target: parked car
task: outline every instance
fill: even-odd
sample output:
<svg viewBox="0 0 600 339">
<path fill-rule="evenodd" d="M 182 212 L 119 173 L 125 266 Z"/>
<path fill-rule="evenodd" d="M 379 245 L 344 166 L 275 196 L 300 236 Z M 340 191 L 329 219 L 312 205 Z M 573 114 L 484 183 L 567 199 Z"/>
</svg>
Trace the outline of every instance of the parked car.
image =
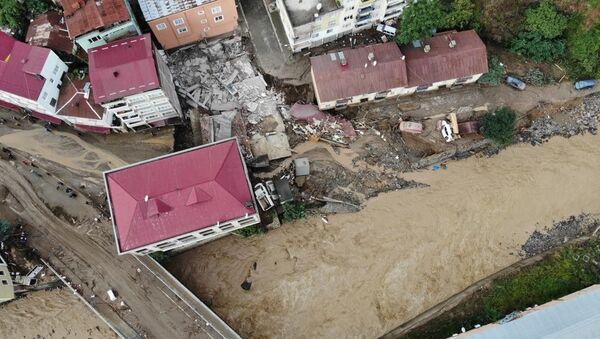
<svg viewBox="0 0 600 339">
<path fill-rule="evenodd" d="M 590 89 L 596 86 L 597 82 L 596 80 L 590 80 L 592 79 L 588 80 L 583 80 L 575 82 L 575 89 L 578 90 L 583 90 Z"/>
<path fill-rule="evenodd" d="M 526 86 L 525 82 L 520 79 L 511 76 L 507 76 L 506 80 L 507 84 L 514 88 L 523 91 L 521 90 L 525 90 Z"/>
<path fill-rule="evenodd" d="M 446 142 L 450 142 L 454 140 L 451 126 L 446 120 L 442 120 L 441 132 Z"/>
<path fill-rule="evenodd" d="M 395 37 L 397 29 L 391 26 L 390 26 L 383 24 L 378 24 L 376 30 L 389 36 Z"/>
</svg>

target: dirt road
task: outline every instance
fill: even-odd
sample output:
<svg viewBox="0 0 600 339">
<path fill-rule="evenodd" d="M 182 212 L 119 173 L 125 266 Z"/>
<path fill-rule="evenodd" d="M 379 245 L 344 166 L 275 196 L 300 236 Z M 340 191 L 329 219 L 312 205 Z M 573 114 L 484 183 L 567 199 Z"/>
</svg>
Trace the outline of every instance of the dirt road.
<svg viewBox="0 0 600 339">
<path fill-rule="evenodd" d="M 184 294 L 181 288 L 166 285 L 167 278 L 156 272 L 158 268 L 148 269 L 154 264 L 150 259 L 116 255 L 112 238 L 105 235 L 110 233 L 110 225 L 105 222 L 100 226 L 105 232 L 91 233 L 82 231 L 98 228 L 99 225 L 84 225 L 87 221 L 72 226 L 54 215 L 37 195 L 37 191 L 27 179 L 30 168 L 18 160 L 12 164 L 0 160 L 0 185 L 7 187 L 10 195 L 6 202 L 13 211 L 33 226 L 30 245 L 36 250 L 72 282 L 80 285 L 86 299 L 127 338 L 134 338 L 145 336 L 152 338 L 217 338 L 227 331 L 217 319 L 203 317 L 198 313 L 203 306 L 196 300 Z M 106 292 L 110 287 L 120 295 L 117 302 L 111 303 L 106 296 Z M 119 306 L 120 300 L 125 303 Z"/>
<path fill-rule="evenodd" d="M 383 334 L 479 280 L 519 260 L 519 249 L 534 230 L 540 230 L 558 220 L 585 212 L 600 212 L 600 137 L 588 135 L 569 139 L 555 138 L 542 146 L 516 145 L 491 158 L 473 158 L 449 163 L 447 170 L 412 173 L 405 178 L 428 184 L 429 188 L 406 190 L 385 194 L 369 201 L 365 209 L 355 214 L 330 216 L 328 225 L 318 217 L 288 225 L 261 236 L 249 239 L 230 237 L 215 241 L 176 257 L 169 269 L 203 299 L 212 301 L 212 307 L 246 337 L 270 338 L 357 337 L 375 337 Z M 247 292 L 240 287 L 249 271 L 252 288 Z"/>
</svg>

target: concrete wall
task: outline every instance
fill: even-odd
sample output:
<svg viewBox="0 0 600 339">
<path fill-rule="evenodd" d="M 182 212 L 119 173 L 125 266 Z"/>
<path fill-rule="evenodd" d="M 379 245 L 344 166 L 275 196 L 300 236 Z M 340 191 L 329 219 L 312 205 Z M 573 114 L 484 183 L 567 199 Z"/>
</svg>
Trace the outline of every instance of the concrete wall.
<svg viewBox="0 0 600 339">
<path fill-rule="evenodd" d="M 110 42 L 126 37 L 139 35 L 141 31 L 134 20 L 125 22 L 104 30 L 97 30 L 87 33 L 76 38 L 75 42 L 87 52 L 90 49 L 95 47 L 102 46 Z"/>
<path fill-rule="evenodd" d="M 206 4 L 173 14 L 148 22 L 152 32 L 164 49 L 172 49 L 206 39 L 231 33 L 238 27 L 238 16 L 236 6 L 234 0 L 215 0 Z M 216 21 L 221 16 L 222 20 Z"/>
<path fill-rule="evenodd" d="M 161 87 L 165 95 L 169 100 L 171 104 L 177 113 L 181 117 L 182 115 L 182 111 L 177 93 L 174 84 L 172 75 L 166 63 L 163 59 L 158 53 L 156 47 L 153 47 L 154 57 L 156 61 Z"/>
</svg>

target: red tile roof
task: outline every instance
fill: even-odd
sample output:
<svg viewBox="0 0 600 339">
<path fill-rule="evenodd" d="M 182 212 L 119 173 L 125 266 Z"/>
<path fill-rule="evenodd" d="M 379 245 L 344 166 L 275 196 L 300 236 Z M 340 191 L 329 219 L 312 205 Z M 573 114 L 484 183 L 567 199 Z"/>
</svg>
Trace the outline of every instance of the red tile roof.
<svg viewBox="0 0 600 339">
<path fill-rule="evenodd" d="M 425 41 L 424 44 L 430 45 L 431 49 L 428 53 L 425 53 L 423 48 L 416 48 L 411 45 L 402 46 L 401 49 L 406 57 L 406 65 L 407 69 L 409 86 L 413 87 L 451 79 L 456 79 L 477 74 L 488 72 L 487 54 L 486 46 L 474 30 L 459 32 L 454 31 L 441 33 Z M 450 48 L 449 44 L 451 40 L 457 41 L 455 48 Z"/>
<path fill-rule="evenodd" d="M 398 87 L 403 87 L 407 85 L 407 77 L 402 53 L 395 42 L 371 45 L 353 49 L 346 49 L 342 51 L 347 62 L 347 66 L 342 66 L 338 53 L 330 53 L 310 58 L 319 99 L 323 102 L 346 98 L 358 95 L 378 92 Z M 368 60 L 369 53 L 373 53 L 377 62 L 375 66 Z"/>
<path fill-rule="evenodd" d="M 67 53 L 73 53 L 73 44 L 66 30 L 67 29 L 62 15 L 57 12 L 47 12 L 47 13 L 40 15 L 31 22 L 28 29 L 25 41 L 32 45 L 42 47 L 50 48 L 56 51 L 61 51 Z"/>
<path fill-rule="evenodd" d="M 68 76 L 66 76 L 63 81 L 63 85 L 59 95 L 56 114 L 62 116 L 66 116 L 89 119 L 101 120 L 105 111 L 103 107 L 91 101 L 92 93 L 90 88 L 89 99 L 86 99 L 84 93 L 84 85 L 90 81 L 87 77 L 82 80 L 76 79 L 72 79 Z"/>
<path fill-rule="evenodd" d="M 89 72 L 94 95 L 94 102 L 103 103 L 161 87 L 155 62 L 150 34 L 145 35 L 116 41 L 109 44 L 91 49 L 88 54 L 89 58 Z"/>
<path fill-rule="evenodd" d="M 66 18 L 66 22 L 70 36 L 73 39 L 79 36 L 97 29 L 109 27 L 113 24 L 130 20 L 129 12 L 124 0 L 60 0 Z"/>
<path fill-rule="evenodd" d="M 32 46 L 19 41 L 3 32 L 0 32 L 0 90 L 7 92 L 36 101 L 46 80 L 38 76 L 50 52 L 48 49 Z"/>
<path fill-rule="evenodd" d="M 244 163 L 236 139 L 230 139 L 214 144 L 210 144 L 104 173 L 120 252 L 128 251 L 205 228 L 250 214 L 256 213 Z"/>
</svg>

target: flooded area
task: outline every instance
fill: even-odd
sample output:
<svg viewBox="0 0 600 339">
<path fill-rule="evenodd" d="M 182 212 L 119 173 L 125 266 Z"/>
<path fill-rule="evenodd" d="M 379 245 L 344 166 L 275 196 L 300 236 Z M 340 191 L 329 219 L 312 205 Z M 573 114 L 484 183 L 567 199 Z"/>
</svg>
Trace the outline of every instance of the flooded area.
<svg viewBox="0 0 600 339">
<path fill-rule="evenodd" d="M 326 223 L 318 216 L 281 227 L 264 235 L 248 239 L 231 236 L 206 244 L 174 258 L 168 268 L 187 286 L 205 301 L 243 336 L 252 338 L 375 337 L 383 334 L 479 280 L 519 260 L 521 247 L 535 230 L 542 230 L 556 221 L 578 214 L 600 212 L 600 137 L 587 135 L 568 139 L 554 138 L 542 146 L 516 145 L 491 158 L 477 157 L 447 163 L 446 170 L 434 171 L 426 170 L 405 175 L 405 179 L 426 183 L 429 187 L 386 193 L 370 200 L 363 210 L 355 214 L 331 215 Z M 249 275 L 251 289 L 247 291 L 239 286 Z"/>
</svg>

